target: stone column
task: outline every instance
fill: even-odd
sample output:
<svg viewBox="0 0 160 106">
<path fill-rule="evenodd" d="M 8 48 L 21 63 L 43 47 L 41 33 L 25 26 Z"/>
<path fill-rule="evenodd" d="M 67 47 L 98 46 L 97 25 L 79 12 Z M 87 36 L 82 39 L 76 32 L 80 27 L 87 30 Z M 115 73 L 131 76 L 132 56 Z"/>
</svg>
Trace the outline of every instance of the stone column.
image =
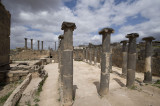
<svg viewBox="0 0 160 106">
<path fill-rule="evenodd" d="M 111 28 L 105 28 L 103 29 L 98 33 L 101 34 L 102 34 L 102 46 L 101 61 L 101 72 L 100 85 L 100 89 L 99 94 L 102 96 L 108 95 L 107 94 L 109 90 L 109 86 L 110 74 L 110 36 L 112 32 L 113 34 L 114 30 Z"/>
<path fill-rule="evenodd" d="M 31 50 L 33 50 L 33 39 L 29 39 L 31 40 Z"/>
<path fill-rule="evenodd" d="M 110 73 L 114 72 L 112 70 L 112 46 L 110 49 Z"/>
<path fill-rule="evenodd" d="M 98 64 L 97 63 L 97 48 L 95 46 L 94 51 L 94 65 Z"/>
<path fill-rule="evenodd" d="M 67 22 L 63 22 L 62 24 L 62 28 L 60 29 L 64 30 L 64 40 L 63 44 L 64 48 L 63 53 L 63 104 L 64 106 L 68 106 L 72 105 L 73 101 L 73 32 L 76 27 L 75 23 Z"/>
<path fill-rule="evenodd" d="M 64 36 L 62 35 L 59 36 L 60 42 L 60 48 L 59 52 L 60 50 L 59 55 L 59 62 L 60 72 L 60 76 L 61 80 L 60 78 L 61 82 L 61 85 L 63 85 L 63 51 L 64 47 L 63 44 Z"/>
<path fill-rule="evenodd" d="M 152 66 L 151 68 L 152 64 L 152 40 L 155 40 L 155 38 L 151 37 L 146 37 L 141 40 L 145 40 L 146 43 L 145 48 L 145 68 L 144 77 L 144 81 L 143 82 L 147 83 L 151 83 L 152 81 Z"/>
<path fill-rule="evenodd" d="M 83 62 L 85 62 L 85 48 L 83 48 Z"/>
<path fill-rule="evenodd" d="M 128 53 L 128 57 L 127 72 L 127 79 L 126 82 L 127 80 L 126 85 L 128 87 L 132 87 L 134 84 L 135 78 L 136 64 L 136 38 L 140 36 L 139 35 L 138 33 L 133 33 L 126 35 L 126 38 L 129 38 Z"/>
<path fill-rule="evenodd" d="M 43 51 L 43 41 L 41 41 L 41 44 L 42 48 L 41 48 Z"/>
<path fill-rule="evenodd" d="M 56 41 L 55 43 L 55 52 L 56 50 Z"/>
<path fill-rule="evenodd" d="M 90 46 L 89 53 L 90 53 L 89 64 L 92 65 L 92 48 Z"/>
<path fill-rule="evenodd" d="M 122 59 L 123 57 L 122 64 L 122 75 L 126 76 L 127 74 L 127 45 L 128 41 L 126 40 L 122 40 L 124 41 L 119 42 L 123 44 L 122 47 Z"/>
<path fill-rule="evenodd" d="M 38 39 L 38 51 L 39 49 L 39 43 L 40 41 Z"/>
<path fill-rule="evenodd" d="M 23 38 L 25 39 L 25 49 L 29 48 L 27 46 L 27 38 Z"/>
<path fill-rule="evenodd" d="M 86 49 L 86 64 L 88 61 L 88 46 Z"/>
</svg>

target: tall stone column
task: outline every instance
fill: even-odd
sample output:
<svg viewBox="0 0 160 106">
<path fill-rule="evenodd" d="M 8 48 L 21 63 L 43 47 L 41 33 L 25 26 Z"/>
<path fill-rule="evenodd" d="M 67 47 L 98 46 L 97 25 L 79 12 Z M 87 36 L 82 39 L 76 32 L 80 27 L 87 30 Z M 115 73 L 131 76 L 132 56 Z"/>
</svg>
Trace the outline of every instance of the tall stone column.
<svg viewBox="0 0 160 106">
<path fill-rule="evenodd" d="M 33 50 L 33 39 L 29 39 L 31 40 L 31 50 Z"/>
<path fill-rule="evenodd" d="M 88 62 L 88 46 L 86 49 L 86 62 Z"/>
<path fill-rule="evenodd" d="M 63 53 L 64 45 L 63 44 L 64 36 L 62 35 L 59 36 L 60 42 L 60 46 L 59 59 L 60 59 L 59 62 L 60 72 L 60 76 L 61 80 L 60 78 L 61 82 L 61 85 L 63 85 Z"/>
<path fill-rule="evenodd" d="M 114 30 L 111 28 L 105 28 L 103 29 L 98 33 L 102 35 L 102 46 L 101 61 L 101 72 L 100 85 L 100 89 L 99 94 L 102 96 L 108 95 L 107 94 L 109 90 L 109 86 L 110 74 L 110 36 L 112 32 L 113 34 Z"/>
<path fill-rule="evenodd" d="M 143 82 L 147 83 L 151 83 L 152 81 L 152 66 L 151 68 L 152 64 L 152 40 L 155 40 L 155 38 L 151 37 L 146 37 L 141 40 L 145 40 L 146 44 L 145 45 L 145 68 L 144 77 L 144 81 Z"/>
<path fill-rule="evenodd" d="M 124 41 L 119 42 L 123 44 L 122 47 L 122 59 L 123 57 L 122 66 L 122 75 L 126 76 L 127 74 L 127 45 L 128 41 L 126 40 L 122 40 Z"/>
<path fill-rule="evenodd" d="M 83 63 L 85 60 L 85 48 L 83 48 Z"/>
<path fill-rule="evenodd" d="M 89 64 L 92 65 L 92 48 L 90 47 L 89 51 L 90 55 L 89 60 Z"/>
<path fill-rule="evenodd" d="M 39 43 L 40 41 L 38 39 L 38 51 L 39 49 Z"/>
<path fill-rule="evenodd" d="M 63 44 L 64 48 L 63 53 L 63 99 L 64 97 L 63 101 L 63 105 L 65 106 L 72 105 L 73 101 L 73 32 L 75 28 L 76 30 L 76 26 L 75 23 L 67 22 L 63 22 L 62 24 L 62 28 L 60 29 L 64 30 L 64 40 Z"/>
<path fill-rule="evenodd" d="M 127 35 L 126 34 L 126 38 L 129 38 L 128 53 L 128 57 L 127 72 L 127 79 L 126 86 L 128 87 L 132 87 L 134 84 L 135 78 L 136 64 L 136 46 L 137 48 L 136 43 L 136 38 L 140 36 L 139 35 L 138 33 L 132 33 Z"/>
<path fill-rule="evenodd" d="M 42 51 L 43 49 L 43 41 L 41 41 L 42 47 Z"/>
<path fill-rule="evenodd" d="M 56 50 L 56 41 L 55 43 L 55 52 Z"/>
<path fill-rule="evenodd" d="M 25 49 L 29 48 L 27 46 L 27 38 L 23 38 L 25 39 Z"/>
<path fill-rule="evenodd" d="M 95 46 L 94 51 L 94 65 L 98 64 L 97 63 L 97 48 Z"/>
</svg>

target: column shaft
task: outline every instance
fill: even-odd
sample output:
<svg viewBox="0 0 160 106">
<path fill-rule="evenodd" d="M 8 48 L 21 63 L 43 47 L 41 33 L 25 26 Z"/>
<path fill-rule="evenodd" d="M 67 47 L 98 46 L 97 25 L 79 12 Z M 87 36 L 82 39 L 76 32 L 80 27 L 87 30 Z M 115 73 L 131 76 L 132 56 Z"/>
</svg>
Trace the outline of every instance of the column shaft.
<svg viewBox="0 0 160 106">
<path fill-rule="evenodd" d="M 110 64 L 110 35 L 113 31 L 113 29 L 109 28 L 104 28 L 103 30 L 98 33 L 101 34 L 102 34 L 102 46 L 101 61 L 101 72 L 100 85 L 100 89 L 99 94 L 102 96 L 108 95 L 107 94 L 109 90 L 109 86 L 110 74 L 110 67 L 111 69 Z"/>
<path fill-rule="evenodd" d="M 127 82 L 126 86 L 128 87 L 132 87 L 134 84 L 135 78 L 136 64 L 136 37 L 140 36 L 139 35 L 135 33 L 131 33 L 133 34 L 129 34 L 125 37 L 129 38 L 128 53 L 128 57 L 127 72 Z"/>
</svg>

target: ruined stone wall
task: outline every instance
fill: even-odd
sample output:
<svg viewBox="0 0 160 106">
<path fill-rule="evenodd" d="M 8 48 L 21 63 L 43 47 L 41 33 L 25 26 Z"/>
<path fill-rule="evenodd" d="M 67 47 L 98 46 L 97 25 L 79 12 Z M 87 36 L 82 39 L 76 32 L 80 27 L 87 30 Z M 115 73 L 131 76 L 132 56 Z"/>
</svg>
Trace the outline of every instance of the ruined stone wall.
<svg viewBox="0 0 160 106">
<path fill-rule="evenodd" d="M 0 1 L 0 67 L 4 65 L 9 64 L 9 60 L 10 46 L 10 19 L 11 15 L 10 14 L 5 8 Z"/>
<path fill-rule="evenodd" d="M 83 49 L 74 49 L 73 52 L 73 59 L 76 61 L 82 61 L 83 59 Z"/>
<path fill-rule="evenodd" d="M 19 49 L 17 50 L 11 50 L 10 59 L 14 61 L 19 61 L 34 60 L 40 60 L 38 59 L 43 58 L 49 56 L 49 51 L 44 51 L 46 50 L 41 51 L 35 50 L 25 50 L 19 51 Z"/>
</svg>

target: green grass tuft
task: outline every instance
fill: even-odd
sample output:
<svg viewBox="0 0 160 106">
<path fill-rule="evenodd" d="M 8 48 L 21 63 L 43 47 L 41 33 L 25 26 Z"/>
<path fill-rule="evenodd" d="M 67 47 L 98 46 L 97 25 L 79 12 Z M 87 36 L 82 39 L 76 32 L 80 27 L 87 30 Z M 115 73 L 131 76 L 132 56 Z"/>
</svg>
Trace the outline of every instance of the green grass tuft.
<svg viewBox="0 0 160 106">
<path fill-rule="evenodd" d="M 5 102 L 9 97 L 12 93 L 14 91 L 12 91 L 10 92 L 4 96 L 0 98 L 0 104 L 6 103 Z"/>
</svg>

